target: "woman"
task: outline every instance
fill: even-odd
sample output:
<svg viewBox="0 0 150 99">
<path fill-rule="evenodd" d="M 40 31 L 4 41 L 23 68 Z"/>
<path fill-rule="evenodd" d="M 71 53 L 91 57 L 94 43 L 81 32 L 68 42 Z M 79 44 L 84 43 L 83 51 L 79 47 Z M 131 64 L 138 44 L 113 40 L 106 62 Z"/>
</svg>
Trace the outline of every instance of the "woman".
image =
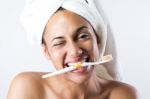
<svg viewBox="0 0 150 99">
<path fill-rule="evenodd" d="M 47 59 L 51 61 L 57 70 L 64 69 L 62 68 L 68 67 L 68 63 L 85 62 L 94 62 L 99 60 L 104 54 L 106 44 L 107 28 L 106 23 L 102 20 L 104 20 L 97 9 L 95 3 L 91 0 L 44 0 L 46 1 L 38 0 L 27 2 L 27 7 L 25 11 L 26 13 L 23 15 L 24 25 L 28 33 L 30 42 L 33 43 L 33 41 L 37 42 L 41 44 L 43 48 L 44 54 L 47 58 Z M 113 78 L 113 76 L 107 76 L 109 79 L 97 76 L 96 71 L 97 68 L 95 66 L 91 66 L 91 68 L 87 67 L 82 67 L 72 71 L 64 74 L 51 77 L 44 79 L 41 76 L 47 73 L 39 72 L 28 72 L 22 73 L 16 76 L 11 85 L 8 95 L 8 99 L 138 99 L 136 94 L 136 90 L 131 86 L 127 84 L 118 81 L 112 80 L 108 80 Z"/>
</svg>

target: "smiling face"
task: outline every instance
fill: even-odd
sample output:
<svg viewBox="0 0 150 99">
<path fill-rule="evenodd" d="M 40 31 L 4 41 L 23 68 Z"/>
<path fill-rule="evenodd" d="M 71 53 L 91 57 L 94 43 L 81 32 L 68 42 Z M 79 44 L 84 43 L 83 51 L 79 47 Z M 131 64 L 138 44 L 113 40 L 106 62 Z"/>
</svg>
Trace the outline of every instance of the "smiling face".
<svg viewBox="0 0 150 99">
<path fill-rule="evenodd" d="M 53 15 L 46 25 L 44 36 L 43 36 L 45 44 L 43 44 L 44 51 L 47 58 L 52 61 L 52 62 L 57 70 L 67 67 L 68 62 L 69 63 L 81 62 L 86 61 L 97 61 L 99 58 L 99 50 L 96 36 L 91 25 L 84 19 L 78 15 L 72 12 L 65 10 L 61 11 L 59 11 Z M 92 73 L 94 69 L 95 68 L 80 68 L 70 72 L 69 72 L 63 75 L 72 81 L 80 83 L 84 81 L 89 78 L 89 77 Z"/>
</svg>

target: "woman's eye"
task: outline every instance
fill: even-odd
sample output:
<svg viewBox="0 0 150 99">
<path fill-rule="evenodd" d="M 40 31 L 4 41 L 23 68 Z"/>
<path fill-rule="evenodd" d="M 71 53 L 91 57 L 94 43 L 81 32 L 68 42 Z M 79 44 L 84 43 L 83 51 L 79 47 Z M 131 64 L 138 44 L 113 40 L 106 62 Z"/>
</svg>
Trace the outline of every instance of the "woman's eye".
<svg viewBox="0 0 150 99">
<path fill-rule="evenodd" d="M 56 42 L 58 43 L 54 43 L 53 46 L 60 46 L 64 44 L 64 42 Z"/>
<path fill-rule="evenodd" d="M 84 33 L 80 34 L 78 38 L 84 40 L 91 38 L 89 37 L 91 36 L 87 33 Z"/>
</svg>

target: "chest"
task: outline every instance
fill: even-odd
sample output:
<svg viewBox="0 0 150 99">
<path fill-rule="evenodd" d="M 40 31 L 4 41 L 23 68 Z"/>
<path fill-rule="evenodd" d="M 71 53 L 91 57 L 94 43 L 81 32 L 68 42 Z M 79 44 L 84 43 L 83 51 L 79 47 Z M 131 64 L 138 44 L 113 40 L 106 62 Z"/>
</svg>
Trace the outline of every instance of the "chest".
<svg viewBox="0 0 150 99">
<path fill-rule="evenodd" d="M 107 93 L 102 94 L 98 95 L 94 95 L 86 97 L 78 96 L 79 97 L 72 95 L 65 95 L 65 93 L 61 92 L 63 93 L 53 93 L 55 92 L 51 93 L 51 92 L 48 94 L 46 94 L 45 98 L 42 99 L 109 99 L 109 94 Z"/>
</svg>

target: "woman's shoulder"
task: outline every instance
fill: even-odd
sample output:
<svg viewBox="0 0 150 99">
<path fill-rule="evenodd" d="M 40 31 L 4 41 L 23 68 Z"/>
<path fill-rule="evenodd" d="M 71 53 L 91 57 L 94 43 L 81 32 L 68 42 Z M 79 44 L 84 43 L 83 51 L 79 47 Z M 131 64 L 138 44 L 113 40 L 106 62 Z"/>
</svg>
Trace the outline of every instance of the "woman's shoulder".
<svg viewBox="0 0 150 99">
<path fill-rule="evenodd" d="M 13 80 L 12 80 L 9 90 L 8 95 L 8 99 L 30 99 L 29 97 L 33 96 L 33 98 L 35 94 L 40 96 L 42 92 L 44 89 L 43 85 L 44 81 L 43 82 L 42 75 L 45 73 L 39 72 L 25 72 L 17 74 Z"/>
<path fill-rule="evenodd" d="M 31 84 L 35 85 L 40 84 L 43 80 L 42 79 L 42 75 L 45 73 L 43 72 L 24 72 L 17 74 L 13 80 L 12 83 L 16 84 L 14 83 L 21 83 L 19 84 L 23 83 L 26 84 L 31 85 Z M 25 82 L 26 82 L 27 83 L 25 83 Z"/>
<path fill-rule="evenodd" d="M 136 89 L 136 88 L 129 84 L 117 81 L 111 81 L 110 85 L 111 83 L 110 87 L 111 85 L 110 98 L 111 99 L 139 99 L 138 93 Z"/>
</svg>

